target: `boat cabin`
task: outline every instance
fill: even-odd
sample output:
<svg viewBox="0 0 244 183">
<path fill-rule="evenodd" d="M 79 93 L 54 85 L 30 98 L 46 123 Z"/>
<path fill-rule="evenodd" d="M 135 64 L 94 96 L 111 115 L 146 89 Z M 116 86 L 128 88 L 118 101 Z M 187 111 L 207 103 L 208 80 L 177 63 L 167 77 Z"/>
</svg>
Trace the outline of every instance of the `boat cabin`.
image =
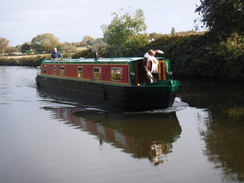
<svg viewBox="0 0 244 183">
<path fill-rule="evenodd" d="M 89 58 L 75 59 L 53 60 L 45 60 L 42 62 L 40 74 L 44 76 L 51 77 L 55 77 L 59 78 L 80 80 L 87 81 L 101 82 L 109 84 L 134 85 L 139 86 L 144 85 L 148 82 L 143 79 L 143 68 L 142 63 L 143 57 L 132 57 L 130 58 L 101 58 L 97 59 Z M 172 79 L 170 67 L 169 60 L 162 57 L 157 57 L 159 61 L 158 67 L 158 76 L 157 80 L 162 81 Z"/>
</svg>

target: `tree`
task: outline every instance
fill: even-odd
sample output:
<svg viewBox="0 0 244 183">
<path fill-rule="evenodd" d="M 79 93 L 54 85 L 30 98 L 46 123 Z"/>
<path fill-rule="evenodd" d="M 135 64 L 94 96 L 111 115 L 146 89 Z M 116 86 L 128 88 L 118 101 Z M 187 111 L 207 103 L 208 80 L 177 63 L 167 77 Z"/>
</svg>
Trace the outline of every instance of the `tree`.
<svg viewBox="0 0 244 183">
<path fill-rule="evenodd" d="M 27 42 L 21 45 L 21 52 L 24 53 L 30 52 L 31 48 L 31 43 Z"/>
<path fill-rule="evenodd" d="M 126 12 L 124 14 L 120 13 L 114 13 L 112 14 L 114 17 L 112 21 L 109 25 L 102 25 L 101 27 L 103 31 L 104 37 L 104 41 L 108 44 L 107 49 L 111 56 L 127 56 L 131 54 L 138 48 L 145 45 L 147 42 L 147 37 L 145 33 L 147 27 L 145 23 L 145 20 L 143 11 L 139 9 L 138 8 L 133 16 Z"/>
<path fill-rule="evenodd" d="M 91 46 L 93 44 L 94 40 L 91 36 L 84 36 L 82 42 L 85 46 L 90 45 Z"/>
<path fill-rule="evenodd" d="M 12 54 L 15 52 L 18 52 L 18 49 L 12 46 L 8 46 L 5 51 L 5 53 Z"/>
<path fill-rule="evenodd" d="M 47 34 L 42 34 L 38 35 L 32 39 L 31 44 L 32 42 L 31 48 L 35 49 L 38 53 L 42 53 L 44 50 L 46 53 L 50 53 L 53 49 L 54 48 L 59 46 L 62 44 L 58 41 L 60 40 L 52 34 L 50 33 L 45 33 Z"/>
<path fill-rule="evenodd" d="M 84 36 L 81 42 L 80 41 L 80 46 L 84 47 L 89 45 L 90 46 L 93 44 L 94 40 L 91 36 Z"/>
<path fill-rule="evenodd" d="M 0 37 L 0 50 L 2 54 L 3 58 L 4 57 L 4 53 L 7 48 L 9 44 L 9 40 L 5 39 L 7 38 Z"/>
<path fill-rule="evenodd" d="M 78 48 L 72 45 L 72 44 L 68 42 L 64 42 L 62 46 L 60 47 L 62 47 L 62 51 L 67 52 L 71 52 L 69 53 L 74 52 L 77 50 L 77 49 Z"/>
<path fill-rule="evenodd" d="M 15 47 L 19 53 L 20 51 L 21 53 L 21 45 L 16 45 Z"/>
<path fill-rule="evenodd" d="M 104 42 L 103 38 L 99 38 L 95 39 L 95 40 L 93 44 L 98 45 L 104 44 Z"/>
<path fill-rule="evenodd" d="M 235 32 L 239 33 L 243 33 L 244 29 L 244 24 L 242 23 L 244 19 L 244 5 L 243 0 L 201 0 L 201 5 L 196 8 L 195 12 L 199 12 L 197 13 L 202 16 L 201 21 L 204 25 L 205 27 L 209 28 L 210 32 L 213 32 L 219 34 L 229 34 Z"/>
</svg>

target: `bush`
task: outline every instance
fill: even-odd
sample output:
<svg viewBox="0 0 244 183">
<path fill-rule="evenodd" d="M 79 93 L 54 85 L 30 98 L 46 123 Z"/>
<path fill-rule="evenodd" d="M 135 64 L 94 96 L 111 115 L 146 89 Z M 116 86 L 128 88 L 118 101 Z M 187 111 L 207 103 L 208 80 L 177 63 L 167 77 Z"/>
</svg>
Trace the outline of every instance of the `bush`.
<svg viewBox="0 0 244 183">
<path fill-rule="evenodd" d="M 138 49 L 131 55 L 124 55 L 129 56 L 142 57 L 150 49 L 162 49 L 165 53 L 163 56 L 170 59 L 171 63 L 171 67 L 177 77 L 206 77 L 227 79 L 240 80 L 244 80 L 244 36 L 235 33 L 228 37 L 217 36 L 210 33 L 203 34 L 205 35 L 171 36 L 164 36 L 160 37 L 154 41 L 149 43 L 145 46 Z M 39 66 L 44 59 L 48 59 L 51 55 L 45 55 L 43 56 L 15 57 L 9 57 L 11 58 L 4 57 L 0 58 L 0 65 Z M 94 58 L 94 53 L 91 48 L 88 48 L 72 55 L 68 54 L 64 54 L 64 58 L 78 58 L 82 57 L 87 58 Z M 102 45 L 96 48 L 99 53 L 99 57 L 111 57 L 110 53 L 106 50 L 106 46 Z"/>
<path fill-rule="evenodd" d="M 240 80 L 244 80 L 244 36 L 236 34 L 232 34 L 231 36 L 226 38 L 220 37 L 208 33 L 203 35 L 178 36 L 168 37 L 162 37 L 147 45 L 146 50 L 151 49 L 161 49 L 165 52 L 164 57 L 171 59 L 171 66 L 173 71 L 175 75 L 182 77 L 203 77 L 220 78 Z M 145 51 L 145 48 L 141 48 L 141 49 Z"/>
</svg>

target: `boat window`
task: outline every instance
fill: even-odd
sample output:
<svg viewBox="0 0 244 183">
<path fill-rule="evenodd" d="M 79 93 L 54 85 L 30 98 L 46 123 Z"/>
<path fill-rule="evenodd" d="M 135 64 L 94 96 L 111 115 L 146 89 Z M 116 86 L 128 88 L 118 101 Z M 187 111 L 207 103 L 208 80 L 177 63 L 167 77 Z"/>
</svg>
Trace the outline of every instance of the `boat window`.
<svg viewBox="0 0 244 183">
<path fill-rule="evenodd" d="M 111 73 L 110 78 L 112 81 L 121 81 L 122 79 L 122 67 L 112 67 L 111 69 Z"/>
<path fill-rule="evenodd" d="M 60 76 L 64 76 L 65 68 L 65 66 L 61 66 L 60 69 Z"/>
<path fill-rule="evenodd" d="M 93 70 L 93 79 L 100 79 L 101 75 L 101 67 L 94 67 Z"/>
<path fill-rule="evenodd" d="M 82 66 L 78 66 L 77 71 L 77 77 L 80 77 L 81 79 L 83 72 L 83 67 Z"/>
<path fill-rule="evenodd" d="M 54 66 L 53 71 L 53 75 L 56 75 L 56 66 Z"/>
<path fill-rule="evenodd" d="M 46 74 L 47 68 L 46 64 L 45 66 L 44 64 L 44 74 Z"/>
</svg>

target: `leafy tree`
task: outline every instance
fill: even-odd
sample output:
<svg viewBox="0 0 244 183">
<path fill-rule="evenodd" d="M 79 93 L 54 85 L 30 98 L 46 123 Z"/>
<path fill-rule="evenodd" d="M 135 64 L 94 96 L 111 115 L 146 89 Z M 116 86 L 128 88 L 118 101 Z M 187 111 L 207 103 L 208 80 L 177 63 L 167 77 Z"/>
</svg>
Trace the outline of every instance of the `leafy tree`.
<svg viewBox="0 0 244 183">
<path fill-rule="evenodd" d="M 38 35 L 32 39 L 31 44 L 32 42 L 31 48 L 35 49 L 38 53 L 42 53 L 44 50 L 46 53 L 50 53 L 53 49 L 54 48 L 59 46 L 62 44 L 58 41 L 60 40 L 52 34 L 50 33 L 44 33 L 46 34 L 42 34 Z"/>
<path fill-rule="evenodd" d="M 27 42 L 21 45 L 21 52 L 24 53 L 25 53 L 31 50 L 31 43 Z"/>
<path fill-rule="evenodd" d="M 9 54 L 13 54 L 14 52 L 18 52 L 18 49 L 12 46 L 10 46 L 6 48 L 5 52 Z"/>
<path fill-rule="evenodd" d="M 61 45 L 61 50 L 65 52 L 71 52 L 69 53 L 74 52 L 77 50 L 77 49 L 78 48 L 72 45 L 72 44 L 68 42 L 64 42 L 62 46 Z"/>
<path fill-rule="evenodd" d="M 235 32 L 239 33 L 243 33 L 244 29 L 244 24 L 242 23 L 244 19 L 244 4 L 243 0 L 201 0 L 201 5 L 196 8 L 195 12 L 199 12 L 197 13 L 202 16 L 201 22 L 202 21 L 204 25 L 204 26 L 208 28 L 211 32 L 219 34 L 220 33 L 225 34 L 229 34 Z"/>
<path fill-rule="evenodd" d="M 5 51 L 4 53 L 9 56 L 14 55 L 20 55 L 22 54 L 18 52 L 20 51 L 15 47 L 11 46 L 8 46 Z"/>
<path fill-rule="evenodd" d="M 46 52 L 46 48 L 40 44 L 35 43 L 33 44 L 32 42 L 31 47 L 31 49 L 36 53 L 42 53 Z"/>
<path fill-rule="evenodd" d="M 9 44 L 9 40 L 5 39 L 7 38 L 0 37 L 0 50 L 2 54 L 3 57 L 4 55 L 4 53 L 7 48 Z"/>
<path fill-rule="evenodd" d="M 21 45 L 16 45 L 15 47 L 19 53 L 21 50 Z"/>
<path fill-rule="evenodd" d="M 112 15 L 114 16 L 112 22 L 108 25 L 102 25 L 101 27 L 103 31 L 104 37 L 104 41 L 108 44 L 107 48 L 108 54 L 109 52 L 111 56 L 119 57 L 117 56 L 127 56 L 133 53 L 137 48 L 141 47 L 147 43 L 147 37 L 145 33 L 147 27 L 145 23 L 145 19 L 143 11 L 139 9 L 138 8 L 133 16 L 126 12 L 124 14 L 120 13 L 113 13 Z"/>
<path fill-rule="evenodd" d="M 95 40 L 93 44 L 97 45 L 104 44 L 104 42 L 103 38 L 99 38 L 95 39 Z"/>
<path fill-rule="evenodd" d="M 80 44 L 82 46 L 92 45 L 94 41 L 94 39 L 90 36 L 84 36 Z"/>
</svg>

